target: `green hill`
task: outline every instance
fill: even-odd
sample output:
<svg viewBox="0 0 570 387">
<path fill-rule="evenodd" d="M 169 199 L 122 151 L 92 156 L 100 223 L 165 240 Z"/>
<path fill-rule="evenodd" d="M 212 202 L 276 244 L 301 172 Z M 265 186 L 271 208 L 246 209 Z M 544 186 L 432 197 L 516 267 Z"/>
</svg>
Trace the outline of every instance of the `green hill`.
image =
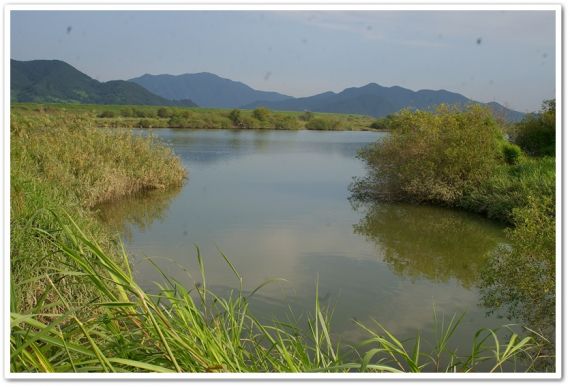
<svg viewBox="0 0 570 387">
<path fill-rule="evenodd" d="M 11 102 L 73 103 L 108 104 L 153 105 L 197 106 L 190 100 L 172 101 L 156 95 L 150 92 L 141 86 L 131 82 L 118 80 L 106 82 L 100 82 L 81 72 L 65 62 L 57 60 L 43 60 L 23 61 L 11 60 Z"/>
</svg>

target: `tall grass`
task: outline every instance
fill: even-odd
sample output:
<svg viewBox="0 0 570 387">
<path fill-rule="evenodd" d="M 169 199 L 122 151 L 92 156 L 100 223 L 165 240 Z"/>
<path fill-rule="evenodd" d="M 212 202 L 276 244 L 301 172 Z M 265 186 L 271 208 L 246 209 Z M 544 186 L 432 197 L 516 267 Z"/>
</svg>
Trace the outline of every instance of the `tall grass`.
<svg viewBox="0 0 570 387">
<path fill-rule="evenodd" d="M 479 370 L 480 365 L 492 372 L 505 370 L 518 371 L 532 370 L 534 363 L 540 356 L 540 343 L 529 337 L 520 337 L 513 332 L 505 343 L 496 330 L 482 330 L 474 335 L 472 350 L 462 355 L 448 345 L 459 323 L 458 319 L 440 325 L 440 333 L 432 350 L 425 350 L 419 335 L 412 348 L 379 325 L 380 330 L 360 325 L 371 337 L 361 344 L 365 351 L 354 348 L 350 356 L 330 337 L 330 315 L 322 311 L 316 291 L 314 315 L 308 319 L 306 329 L 284 322 L 263 323 L 250 313 L 247 303 L 251 293 L 240 288 L 226 298 L 219 297 L 207 288 L 203 262 L 198 249 L 197 256 L 201 277 L 193 288 L 188 288 L 176 280 L 166 277 L 157 294 L 148 294 L 137 284 L 128 268 L 128 256 L 123 252 L 124 265 L 118 263 L 68 216 L 62 218 L 51 212 L 58 226 L 56 230 L 33 229 L 37 235 L 70 259 L 69 268 L 43 273 L 46 280 L 59 297 L 56 301 L 48 302 L 41 296 L 33 309 L 25 313 L 11 309 L 11 372 L 350 372 L 420 372 L 426 370 L 444 372 L 467 372 Z M 89 302 L 74 300 L 58 290 L 60 281 L 77 276 L 84 277 L 94 286 Z M 227 261 L 241 285 L 241 276 L 235 267 Z M 51 312 L 53 302 L 63 307 L 58 313 Z"/>
<path fill-rule="evenodd" d="M 20 311 L 31 310 L 42 295 L 48 300 L 55 300 L 60 297 L 53 291 L 46 293 L 50 285 L 44 280 L 34 281 L 48 271 L 64 267 L 68 260 L 31 231 L 35 226 L 50 230 L 56 227 L 51 216 L 40 210 L 46 208 L 60 213 L 64 211 L 71 213 L 82 228 L 90 231 L 91 236 L 110 251 L 114 248 L 115 240 L 95 219 L 91 208 L 98 203 L 145 190 L 162 190 L 182 183 L 186 173 L 179 159 L 168 149 L 151 138 L 136 137 L 127 132 L 119 133 L 95 129 L 89 117 L 57 111 L 44 112 L 28 111 L 18 111 L 11 115 L 11 170 L 10 175 L 11 279 L 14 296 L 12 301 Z M 62 279 L 58 284 L 67 297 L 85 300 L 89 297 L 91 285 L 77 277 Z M 63 306 L 54 304 L 54 311 Z"/>
</svg>

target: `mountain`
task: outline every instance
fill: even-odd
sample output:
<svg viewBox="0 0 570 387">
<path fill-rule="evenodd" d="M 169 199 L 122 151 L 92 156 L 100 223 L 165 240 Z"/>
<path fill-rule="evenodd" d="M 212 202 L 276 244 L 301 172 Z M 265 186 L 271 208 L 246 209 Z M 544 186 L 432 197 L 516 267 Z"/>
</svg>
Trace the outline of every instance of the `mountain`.
<svg viewBox="0 0 570 387">
<path fill-rule="evenodd" d="M 81 72 L 65 62 L 57 60 L 41 60 L 23 61 L 11 60 L 11 74 L 10 85 L 12 102 L 47 102 L 76 103 L 109 104 L 154 105 L 166 105 L 197 106 L 190 100 L 180 101 L 172 101 L 153 94 L 141 86 L 134 83 L 119 80 L 106 82 L 100 82 Z"/>
<path fill-rule="evenodd" d="M 470 103 L 479 103 L 460 94 L 442 90 L 420 90 L 416 92 L 398 86 L 384 87 L 374 83 L 370 83 L 364 86 L 348 88 L 338 93 L 328 92 L 309 97 L 295 98 L 279 101 L 259 101 L 241 106 L 242 108 L 251 109 L 262 106 L 275 110 L 290 111 L 304 111 L 359 114 L 381 117 L 394 113 L 404 108 L 423 110 L 429 110 L 442 103 L 463 106 Z M 511 110 L 495 102 L 485 104 L 509 121 L 518 121 L 525 117 L 523 113 Z"/>
<path fill-rule="evenodd" d="M 269 92 L 256 90 L 248 86 L 243 83 L 220 77 L 214 74 L 204 72 L 193 74 L 171 75 L 166 74 L 158 75 L 145 74 L 142 76 L 128 80 L 142 86 L 148 90 L 164 98 L 176 100 L 188 98 L 196 102 L 199 106 L 206 107 L 229 108 L 235 108 L 261 100 L 266 101 L 281 101 L 292 97 L 274 92 Z"/>
</svg>

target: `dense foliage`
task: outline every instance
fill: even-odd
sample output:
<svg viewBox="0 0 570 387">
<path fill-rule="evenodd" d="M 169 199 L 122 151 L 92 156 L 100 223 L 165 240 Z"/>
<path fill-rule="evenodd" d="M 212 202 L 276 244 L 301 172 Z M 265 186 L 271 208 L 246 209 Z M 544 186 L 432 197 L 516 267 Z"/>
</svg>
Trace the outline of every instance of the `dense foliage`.
<svg viewBox="0 0 570 387">
<path fill-rule="evenodd" d="M 556 138 L 556 113 L 555 100 L 548 100 L 543 103 L 542 111 L 538 114 L 529 114 L 519 123 L 515 127 L 515 142 L 528 154 L 534 156 L 554 156 L 556 148 L 555 146 Z"/>
<path fill-rule="evenodd" d="M 452 205 L 464 196 L 472 187 L 481 185 L 489 176 L 498 163 L 502 161 L 500 146 L 504 141 L 499 125 L 489 110 L 477 105 L 472 105 L 464 111 L 442 105 L 434 113 L 404 110 L 389 119 L 391 135 L 380 142 L 363 150 L 359 156 L 367 165 L 369 174 L 367 178 L 356 183 L 355 191 L 357 195 L 382 200 L 405 200 L 419 202 L 429 202 Z"/>
</svg>

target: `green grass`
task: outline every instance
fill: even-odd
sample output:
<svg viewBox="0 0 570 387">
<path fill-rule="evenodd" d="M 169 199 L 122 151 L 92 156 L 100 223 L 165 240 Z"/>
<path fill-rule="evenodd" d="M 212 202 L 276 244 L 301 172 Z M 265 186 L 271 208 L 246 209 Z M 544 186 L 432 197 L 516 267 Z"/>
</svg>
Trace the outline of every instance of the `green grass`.
<svg viewBox="0 0 570 387">
<path fill-rule="evenodd" d="M 374 119 L 368 116 L 351 114 L 319 113 L 311 113 L 311 120 L 306 120 L 306 114 L 299 112 L 266 111 L 269 114 L 255 114 L 255 110 L 239 110 L 241 119 L 235 120 L 230 119 L 231 109 L 170 107 L 127 105 L 54 104 L 16 103 L 12 105 L 12 111 L 18 113 L 43 112 L 48 114 L 61 113 L 80 116 L 93 121 L 97 127 L 124 128 L 166 128 L 227 129 L 273 129 L 290 130 L 305 129 L 328 130 L 374 130 L 371 126 Z M 320 125 L 311 126 L 316 122 L 334 122 L 334 125 Z"/>
</svg>

